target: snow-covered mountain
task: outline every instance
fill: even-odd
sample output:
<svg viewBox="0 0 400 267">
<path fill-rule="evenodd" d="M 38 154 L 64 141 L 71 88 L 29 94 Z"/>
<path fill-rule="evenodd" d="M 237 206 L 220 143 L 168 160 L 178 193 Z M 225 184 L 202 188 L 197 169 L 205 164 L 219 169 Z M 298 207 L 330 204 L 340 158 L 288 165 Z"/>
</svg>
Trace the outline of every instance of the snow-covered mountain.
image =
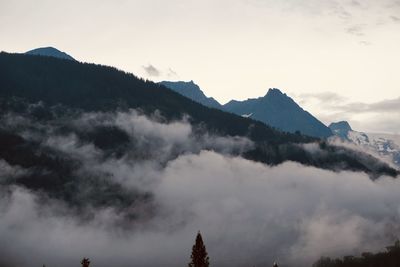
<svg viewBox="0 0 400 267">
<path fill-rule="evenodd" d="M 25 52 L 25 54 L 31 55 L 46 56 L 60 58 L 62 59 L 75 60 L 74 58 L 66 53 L 59 50 L 53 47 L 40 47 L 42 48 L 38 48 Z"/>
<path fill-rule="evenodd" d="M 333 123 L 329 126 L 334 134 L 344 142 L 348 144 L 354 145 L 376 156 L 379 156 L 387 160 L 389 160 L 396 165 L 400 167 L 400 135 L 383 134 L 375 133 L 370 133 L 360 132 L 352 130 L 349 124 L 344 121 L 340 121 L 342 122 Z"/>
</svg>

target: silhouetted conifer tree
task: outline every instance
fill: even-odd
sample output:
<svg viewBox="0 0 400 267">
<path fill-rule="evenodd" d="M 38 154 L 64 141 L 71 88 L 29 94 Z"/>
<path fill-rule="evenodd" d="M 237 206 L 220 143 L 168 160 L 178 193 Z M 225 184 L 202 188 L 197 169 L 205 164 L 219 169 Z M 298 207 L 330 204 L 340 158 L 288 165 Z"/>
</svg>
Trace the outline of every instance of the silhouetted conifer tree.
<svg viewBox="0 0 400 267">
<path fill-rule="evenodd" d="M 209 265 L 209 258 L 201 235 L 200 232 L 198 232 L 195 243 L 192 249 L 191 260 L 191 261 L 188 265 L 188 267 L 208 267 Z"/>
<path fill-rule="evenodd" d="M 90 260 L 87 258 L 83 258 L 82 262 L 81 260 L 82 267 L 89 267 L 90 263 Z"/>
</svg>

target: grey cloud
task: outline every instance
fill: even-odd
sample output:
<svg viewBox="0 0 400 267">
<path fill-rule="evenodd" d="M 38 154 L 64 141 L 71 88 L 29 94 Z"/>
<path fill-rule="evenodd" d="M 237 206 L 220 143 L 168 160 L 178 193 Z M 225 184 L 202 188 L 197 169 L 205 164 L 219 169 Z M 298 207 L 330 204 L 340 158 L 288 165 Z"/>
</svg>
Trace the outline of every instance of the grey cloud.
<svg viewBox="0 0 400 267">
<path fill-rule="evenodd" d="M 332 6 L 332 10 L 333 14 L 337 16 L 338 18 L 347 20 L 351 18 L 352 16 L 352 15 L 348 9 L 343 5 L 338 2 L 336 2 L 335 5 Z M 353 2 L 352 4 L 354 5 Z"/>
<path fill-rule="evenodd" d="M 387 113 L 383 115 L 378 113 L 371 117 L 368 121 L 370 132 L 378 132 L 376 133 L 383 132 L 396 134 L 400 134 L 400 122 L 399 120 L 400 112 L 395 113 L 395 112 L 391 113 Z"/>
<path fill-rule="evenodd" d="M 147 75 L 153 77 L 157 77 L 161 75 L 161 71 L 154 66 L 150 64 L 146 66 L 142 66 L 142 67 L 145 71 Z"/>
<path fill-rule="evenodd" d="M 58 203 L 43 204 L 33 193 L 16 187 L 10 194 L 2 195 L 0 230 L 2 244 L 8 244 L 0 249 L 1 258 L 12 259 L 16 265 L 29 266 L 42 264 L 62 266 L 76 265 L 82 257 L 90 257 L 95 266 L 153 266 L 157 265 L 170 266 L 185 265 L 188 261 L 195 233 L 200 229 L 203 234 L 213 265 L 220 266 L 269 265 L 274 259 L 288 266 L 308 266 L 321 255 L 336 256 L 365 251 L 377 251 L 393 241 L 394 236 L 387 236 L 386 232 L 399 233 L 388 227 L 399 223 L 400 179 L 382 178 L 374 183 L 366 175 L 347 172 L 337 173 L 306 167 L 289 162 L 273 168 L 239 158 L 228 157 L 212 152 L 203 151 L 199 154 L 183 155 L 172 161 L 163 170 L 159 170 L 159 180 L 151 187 L 158 207 L 156 215 L 128 230 L 118 229 L 115 224 L 120 215 L 110 208 L 97 210 L 94 219 L 84 223 L 62 214 L 65 207 Z M 132 174 L 128 179 L 136 179 Z M 23 247 L 25 252 L 19 253 Z"/>
<path fill-rule="evenodd" d="M 336 136 L 333 136 L 328 139 L 328 141 L 331 145 L 348 148 L 354 151 L 358 151 L 364 154 L 368 154 L 385 162 L 390 166 L 398 170 L 399 166 L 395 164 L 394 160 L 393 155 L 384 155 L 369 147 L 357 145 L 353 143 L 345 141 L 340 138 Z"/>
<path fill-rule="evenodd" d="M 72 123 L 77 127 L 95 127 L 101 125 L 115 126 L 125 131 L 131 138 L 136 140 L 138 146 L 144 144 L 153 146 L 143 150 L 152 150 L 157 151 L 157 157 L 162 156 L 170 156 L 177 148 L 181 151 L 190 151 L 194 153 L 198 152 L 202 149 L 214 149 L 221 153 L 229 153 L 236 152 L 240 153 L 252 147 L 252 143 L 249 139 L 241 137 L 223 137 L 211 135 L 202 129 L 193 129 L 192 125 L 187 121 L 191 118 L 185 117 L 179 120 L 166 123 L 164 118 L 157 112 L 150 117 L 140 113 L 134 109 L 127 112 L 105 113 L 85 113 Z M 203 134 L 196 134 L 199 130 Z"/>
<path fill-rule="evenodd" d="M 400 115 L 400 98 L 390 99 L 373 103 L 353 102 L 349 101 L 346 97 L 341 96 L 331 92 L 324 92 L 326 93 L 314 94 L 304 94 L 298 95 L 299 101 L 302 105 L 314 104 L 320 110 L 318 115 L 317 111 L 313 113 L 320 119 L 328 124 L 335 121 L 348 120 L 355 130 L 359 129 L 362 131 L 375 132 L 398 133 L 400 132 L 400 125 L 398 122 L 398 118 Z"/>
<path fill-rule="evenodd" d="M 395 22 L 400 22 L 400 18 L 396 16 L 390 16 L 391 19 Z"/>
<path fill-rule="evenodd" d="M 346 104 L 341 106 L 338 106 L 337 109 L 342 111 L 349 112 L 361 113 L 372 112 L 400 112 L 400 98 L 395 98 L 397 99 L 384 100 L 382 101 L 369 104 L 359 102 Z"/>
<path fill-rule="evenodd" d="M 340 95 L 333 92 L 324 92 L 320 93 L 316 93 L 300 94 L 299 97 L 301 100 L 302 101 L 307 101 L 310 99 L 315 99 L 321 102 L 328 103 L 340 103 L 346 100 L 346 98 Z"/>
<path fill-rule="evenodd" d="M 368 46 L 372 45 L 372 42 L 366 41 L 361 41 L 358 43 L 364 46 Z"/>
<path fill-rule="evenodd" d="M 169 68 L 165 70 L 161 70 L 153 65 L 151 64 L 150 64 L 146 66 L 142 66 L 143 69 L 148 76 L 153 77 L 159 77 L 164 75 L 165 76 L 171 79 L 179 77 L 178 73 L 174 70 L 171 68 Z"/>
<path fill-rule="evenodd" d="M 351 35 L 360 36 L 364 36 L 365 34 L 364 29 L 365 31 L 365 25 L 361 24 L 357 24 L 359 25 L 354 25 L 347 28 L 346 27 L 346 32 Z"/>
<path fill-rule="evenodd" d="M 279 2 L 278 5 L 276 1 L 264 0 L 247 0 L 246 3 L 250 3 L 262 7 L 275 8 L 283 10 L 286 12 L 299 13 L 312 18 L 320 16 L 329 17 L 334 20 L 339 20 L 339 22 L 344 28 L 344 32 L 351 35 L 360 37 L 362 36 L 366 36 L 369 28 L 374 26 L 377 20 L 379 25 L 384 25 L 391 21 L 398 22 L 397 17 L 388 15 L 388 9 L 399 11 L 399 2 L 395 0 L 385 0 L 379 1 L 367 0 L 363 1 L 351 0 L 320 0 L 298 1 L 294 0 L 290 1 Z M 370 40 L 360 43 L 364 45 Z M 382 14 L 387 14 L 383 19 Z"/>
<path fill-rule="evenodd" d="M 4 160 L 0 159 L 0 184 L 5 182 L 8 180 L 13 180 L 18 178 L 23 175 L 27 174 L 29 171 L 29 169 L 26 169 L 20 166 L 12 165 L 14 166 L 12 166 Z"/>
<path fill-rule="evenodd" d="M 278 5 L 276 1 L 264 0 L 245 0 L 245 2 L 251 4 L 259 6 L 272 7 L 277 7 L 292 12 L 298 12 L 302 13 L 306 15 L 318 15 L 316 16 L 324 15 L 324 16 L 328 15 L 337 18 L 346 22 L 353 18 L 353 12 L 361 10 L 367 11 L 369 4 L 364 1 L 360 2 L 355 0 L 351 1 L 335 0 L 323 0 L 295 1 L 291 1 L 279 2 Z"/>
<path fill-rule="evenodd" d="M 130 110 L 126 112 L 104 113 L 100 112 L 84 113 L 70 123 L 69 127 L 91 131 L 99 127 L 116 127 L 124 131 L 131 139 L 135 146 L 126 149 L 123 158 L 105 157 L 104 153 L 93 144 L 83 141 L 74 133 L 69 133 L 56 134 L 57 130 L 51 125 L 44 126 L 46 134 L 42 134 L 41 139 L 34 139 L 52 149 L 66 154 L 79 162 L 85 163 L 80 169 L 76 169 L 76 174 L 80 177 L 94 174 L 112 178 L 114 182 L 119 182 L 132 189 L 139 189 L 145 191 L 158 177 L 156 170 L 162 169 L 168 162 L 183 153 L 200 153 L 203 149 L 216 151 L 223 154 L 240 155 L 253 147 L 252 141 L 243 137 L 223 137 L 210 134 L 203 129 L 194 129 L 185 117 L 180 120 L 166 123 L 160 114 L 155 113 L 150 117 L 144 115 L 135 110 Z M 17 120 L 9 120 L 9 127 L 18 128 L 20 123 L 27 125 L 33 123 L 26 120 L 21 122 Z M 25 133 L 25 137 L 31 138 L 35 133 Z M 40 128 L 40 123 L 36 122 L 36 126 Z M 127 179 L 132 176 L 137 180 Z"/>
<path fill-rule="evenodd" d="M 325 93 L 311 94 L 302 94 L 298 95 L 300 101 L 306 103 L 311 99 L 315 99 L 321 103 L 324 107 L 338 112 L 349 113 L 369 113 L 386 112 L 390 113 L 395 112 L 400 112 L 400 98 L 390 99 L 372 103 L 352 102 L 348 102 L 348 99 L 345 97 L 332 92 L 323 92 Z"/>
<path fill-rule="evenodd" d="M 182 266 L 187 264 L 195 233 L 201 229 L 213 266 L 270 265 L 275 259 L 289 266 L 308 266 L 320 256 L 340 256 L 352 252 L 357 253 L 367 250 L 376 251 L 391 243 L 394 237 L 385 235 L 390 230 L 394 235 L 400 232 L 387 227 L 399 223 L 400 179 L 383 178 L 372 182 L 367 175 L 360 173 L 324 171 L 289 162 L 273 167 L 242 159 L 240 153 L 251 147 L 252 143 L 245 138 L 231 137 L 218 137 L 194 128 L 187 122 L 188 118 L 167 123 L 158 113 L 148 117 L 134 110 L 124 112 L 106 113 L 85 113 L 77 117 L 63 129 L 70 127 L 89 131 L 100 126 L 112 126 L 123 130 L 141 151 L 148 151 L 148 155 L 135 156 L 135 149 L 128 147 L 123 157 L 107 156 L 93 145 L 77 135 L 57 131 L 57 125 L 43 124 L 39 121 L 14 120 L 8 115 L 7 125 L 19 131 L 33 131 L 22 128 L 34 125 L 46 134 L 26 134 L 50 148 L 73 156 L 81 162 L 73 174 L 82 180 L 83 191 L 89 190 L 84 184 L 87 178 L 102 172 L 101 179 L 111 180 L 131 192 L 146 192 L 152 195 L 151 202 L 136 202 L 124 210 L 119 210 L 117 204 L 93 208 L 89 206 L 79 213 L 74 212 L 61 201 L 45 198 L 41 195 L 16 186 L 0 187 L 0 236 L 0 259 L 6 259 L 11 266 L 76 266 L 82 257 L 89 257 L 95 266 Z M 317 144 L 308 144 L 303 147 L 312 154 L 322 153 Z M 8 176 L 14 172 L 1 168 L 0 172 Z M 133 220 L 126 214 L 136 214 Z"/>
<path fill-rule="evenodd" d="M 167 75 L 169 78 L 174 78 L 179 77 L 179 76 L 176 71 L 175 72 L 172 68 L 168 68 Z"/>
</svg>

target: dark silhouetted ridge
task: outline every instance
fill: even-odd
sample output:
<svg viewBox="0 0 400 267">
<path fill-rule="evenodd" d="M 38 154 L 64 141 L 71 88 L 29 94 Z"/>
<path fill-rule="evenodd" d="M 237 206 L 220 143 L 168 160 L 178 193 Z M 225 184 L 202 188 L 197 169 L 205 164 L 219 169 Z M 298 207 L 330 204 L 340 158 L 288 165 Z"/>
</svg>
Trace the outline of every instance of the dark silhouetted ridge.
<svg viewBox="0 0 400 267">
<path fill-rule="evenodd" d="M 59 50 L 53 47 L 41 47 L 43 48 L 39 48 L 28 51 L 24 54 L 30 55 L 45 56 L 58 58 L 62 59 L 75 60 L 75 59 L 66 53 Z"/>
<path fill-rule="evenodd" d="M 330 137 L 332 134 L 331 130 L 308 112 L 304 110 L 292 99 L 278 89 L 274 88 L 268 90 L 267 94 L 263 97 L 241 101 L 231 101 L 223 106 L 224 110 L 243 116 L 249 117 L 263 122 L 278 129 L 292 133 L 296 132 L 300 132 L 307 135 L 322 138 Z"/>
</svg>

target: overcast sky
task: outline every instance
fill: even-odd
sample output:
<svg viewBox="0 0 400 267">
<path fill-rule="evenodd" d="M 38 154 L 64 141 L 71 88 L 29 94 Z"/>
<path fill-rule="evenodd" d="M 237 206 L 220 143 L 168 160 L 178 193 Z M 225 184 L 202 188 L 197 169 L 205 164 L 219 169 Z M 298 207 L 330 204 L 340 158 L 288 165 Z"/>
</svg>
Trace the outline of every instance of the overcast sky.
<svg viewBox="0 0 400 267">
<path fill-rule="evenodd" d="M 347 119 L 361 131 L 400 132 L 398 101 L 400 80 L 398 63 L 400 59 L 400 0 L 115 0 L 111 1 L 91 0 L 84 1 L 80 0 L 59 1 L 49 0 L 0 0 L 0 50 L 11 52 L 24 52 L 36 47 L 53 46 L 68 53 L 78 60 L 111 65 L 152 80 L 194 80 L 209 95 L 224 103 L 232 99 L 243 99 L 265 95 L 268 88 L 276 87 L 286 92 L 327 124 L 332 120 Z M 388 100 L 392 105 L 390 111 L 384 107 Z M 326 110 L 328 104 L 333 110 Z M 354 110 L 354 102 L 358 108 Z"/>
</svg>

